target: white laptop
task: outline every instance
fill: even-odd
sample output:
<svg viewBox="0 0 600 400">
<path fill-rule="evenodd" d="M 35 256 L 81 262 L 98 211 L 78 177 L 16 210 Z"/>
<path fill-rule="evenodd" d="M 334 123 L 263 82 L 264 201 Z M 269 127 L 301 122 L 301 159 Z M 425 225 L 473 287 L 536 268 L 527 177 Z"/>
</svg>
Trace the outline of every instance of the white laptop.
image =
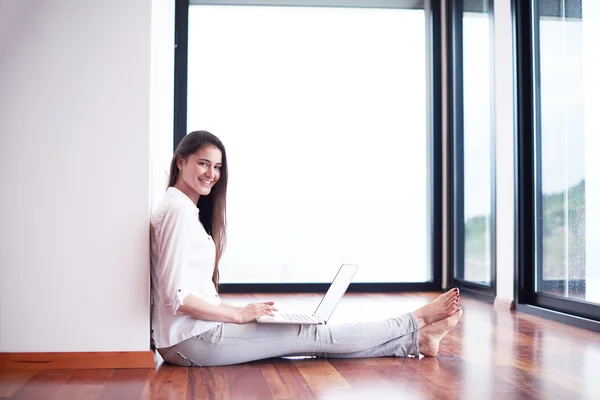
<svg viewBox="0 0 600 400">
<path fill-rule="evenodd" d="M 357 266 L 348 264 L 342 264 L 327 292 L 322 299 L 314 314 L 289 314 L 278 312 L 274 312 L 274 317 L 268 316 L 264 316 L 257 319 L 257 323 L 297 324 L 305 324 L 318 325 L 327 323 L 341 299 L 345 293 L 355 274 L 358 268 Z"/>
</svg>

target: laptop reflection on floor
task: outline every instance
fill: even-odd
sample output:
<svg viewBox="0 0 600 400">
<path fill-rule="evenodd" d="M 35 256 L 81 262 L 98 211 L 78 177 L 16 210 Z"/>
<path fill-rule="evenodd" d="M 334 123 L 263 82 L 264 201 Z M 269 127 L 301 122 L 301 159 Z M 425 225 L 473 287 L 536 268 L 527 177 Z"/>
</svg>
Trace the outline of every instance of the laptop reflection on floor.
<svg viewBox="0 0 600 400">
<path fill-rule="evenodd" d="M 323 297 L 314 314 L 289 314 L 278 312 L 274 312 L 274 317 L 268 316 L 264 316 L 257 319 L 257 323 L 295 324 L 300 324 L 319 325 L 326 324 L 331 317 L 337 306 L 350 284 L 358 268 L 356 265 L 342 264 L 327 292 Z"/>
</svg>

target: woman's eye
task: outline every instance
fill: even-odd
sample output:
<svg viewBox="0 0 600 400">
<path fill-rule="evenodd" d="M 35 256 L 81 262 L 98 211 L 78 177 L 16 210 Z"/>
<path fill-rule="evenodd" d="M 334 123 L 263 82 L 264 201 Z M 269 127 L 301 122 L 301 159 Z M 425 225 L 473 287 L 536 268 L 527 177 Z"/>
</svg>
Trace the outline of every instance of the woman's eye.
<svg viewBox="0 0 600 400">
<path fill-rule="evenodd" d="M 222 168 L 221 166 L 216 166 L 215 169 L 220 171 Z"/>
</svg>

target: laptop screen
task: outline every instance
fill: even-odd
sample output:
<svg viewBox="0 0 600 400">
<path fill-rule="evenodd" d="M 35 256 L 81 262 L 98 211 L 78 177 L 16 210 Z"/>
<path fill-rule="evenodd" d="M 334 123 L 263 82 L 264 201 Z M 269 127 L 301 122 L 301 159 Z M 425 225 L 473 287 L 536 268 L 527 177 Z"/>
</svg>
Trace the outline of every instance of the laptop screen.
<svg viewBox="0 0 600 400">
<path fill-rule="evenodd" d="M 346 291 L 354 276 L 358 268 L 356 265 L 343 264 L 337 274 L 327 292 L 321 301 L 315 312 L 315 315 L 327 321 L 328 321 L 336 307 Z"/>
</svg>

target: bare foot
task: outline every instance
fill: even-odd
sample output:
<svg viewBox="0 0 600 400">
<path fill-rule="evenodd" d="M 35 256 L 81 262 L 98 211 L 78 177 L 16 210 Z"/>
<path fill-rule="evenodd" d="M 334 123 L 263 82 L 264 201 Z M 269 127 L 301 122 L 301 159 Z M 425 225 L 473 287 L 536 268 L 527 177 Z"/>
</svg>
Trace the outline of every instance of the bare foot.
<svg viewBox="0 0 600 400">
<path fill-rule="evenodd" d="M 425 356 L 436 356 L 438 352 L 440 342 L 447 333 L 455 327 L 462 314 L 462 309 L 459 308 L 458 311 L 449 317 L 431 324 L 419 331 L 418 337 L 420 353 Z"/>
<path fill-rule="evenodd" d="M 457 310 L 460 297 L 458 288 L 454 288 L 441 295 L 435 300 L 413 312 L 419 323 L 419 328 L 421 328 L 428 324 L 444 319 L 454 314 Z"/>
</svg>

